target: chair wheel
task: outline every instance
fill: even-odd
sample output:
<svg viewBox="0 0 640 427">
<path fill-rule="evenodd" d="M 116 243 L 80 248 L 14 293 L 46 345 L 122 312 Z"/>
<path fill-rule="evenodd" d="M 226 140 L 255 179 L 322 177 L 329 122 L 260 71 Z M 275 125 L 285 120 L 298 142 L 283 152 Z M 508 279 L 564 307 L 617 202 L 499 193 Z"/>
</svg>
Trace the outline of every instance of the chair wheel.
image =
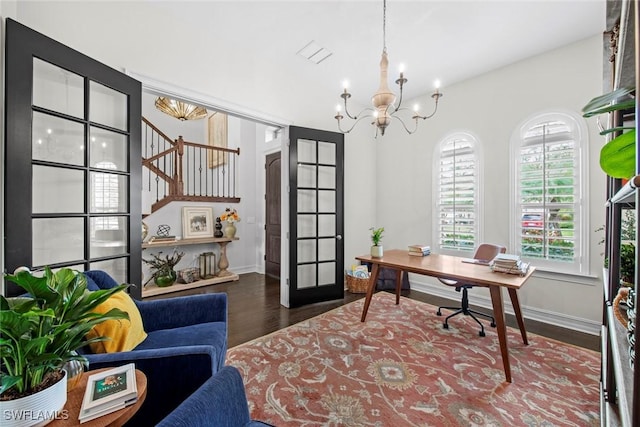
<svg viewBox="0 0 640 427">
<path fill-rule="evenodd" d="M 480 331 L 479 334 L 480 337 L 485 337 L 486 335 L 484 331 Z"/>
<path fill-rule="evenodd" d="M 490 326 L 495 328 L 496 327 L 496 323 L 494 322 L 492 322 Z"/>
<path fill-rule="evenodd" d="M 438 310 L 436 314 L 438 315 L 436 316 L 441 316 L 442 314 L 440 310 Z"/>
<path fill-rule="evenodd" d="M 449 325 L 447 323 L 443 323 L 443 328 L 445 329 L 449 329 Z"/>
</svg>

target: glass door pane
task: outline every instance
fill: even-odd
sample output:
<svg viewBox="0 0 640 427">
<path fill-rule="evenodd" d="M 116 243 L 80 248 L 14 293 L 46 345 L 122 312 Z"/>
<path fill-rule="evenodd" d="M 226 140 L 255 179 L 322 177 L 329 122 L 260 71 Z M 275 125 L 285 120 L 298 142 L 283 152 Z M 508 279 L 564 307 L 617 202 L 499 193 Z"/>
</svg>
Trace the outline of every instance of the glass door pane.
<svg viewBox="0 0 640 427">
<path fill-rule="evenodd" d="M 84 118 L 84 79 L 79 75 L 52 64 L 34 57 L 33 66 L 33 105 L 78 118 Z"/>
</svg>

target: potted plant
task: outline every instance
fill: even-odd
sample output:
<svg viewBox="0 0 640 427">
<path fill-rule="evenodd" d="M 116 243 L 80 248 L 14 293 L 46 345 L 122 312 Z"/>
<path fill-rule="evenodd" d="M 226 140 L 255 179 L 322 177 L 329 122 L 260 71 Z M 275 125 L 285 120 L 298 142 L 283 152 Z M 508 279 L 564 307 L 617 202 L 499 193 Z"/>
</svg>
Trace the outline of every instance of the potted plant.
<svg viewBox="0 0 640 427">
<path fill-rule="evenodd" d="M 635 245 L 636 223 L 635 211 L 630 209 L 623 210 L 621 233 L 620 260 L 620 277 L 621 285 L 629 287 L 633 287 L 635 280 L 635 253 L 636 249 Z"/>
<path fill-rule="evenodd" d="M 372 232 L 371 237 L 373 245 L 371 248 L 371 257 L 383 257 L 383 247 L 381 243 L 382 236 L 384 231 L 384 227 L 376 228 L 373 227 L 369 230 Z"/>
<path fill-rule="evenodd" d="M 636 137 L 635 126 L 621 126 L 602 130 L 599 134 L 604 135 L 614 132 L 621 132 L 621 134 L 610 141 L 603 146 L 600 153 L 600 168 L 608 175 L 615 178 L 630 179 L 635 173 L 635 141 Z M 588 118 L 596 115 L 618 111 L 630 110 L 635 108 L 635 88 L 628 87 L 618 89 L 606 94 L 597 97 L 591 100 L 583 109 L 583 116 Z"/>
<path fill-rule="evenodd" d="M 26 269 L 13 275 L 6 275 L 7 280 L 15 283 L 27 292 L 26 296 L 15 298 L 0 297 L 0 355 L 2 359 L 0 395 L 0 411 L 3 415 L 3 426 L 23 425 L 44 425 L 53 420 L 66 402 L 66 389 L 65 372 L 61 369 L 67 362 L 78 360 L 86 366 L 87 362 L 84 356 L 77 354 L 76 350 L 90 343 L 107 339 L 102 337 L 86 340 L 85 335 L 96 325 L 110 319 L 128 319 L 128 314 L 115 308 L 104 314 L 93 313 L 94 309 L 114 294 L 128 288 L 125 284 L 106 290 L 88 291 L 86 276 L 66 267 L 54 273 L 49 268 L 45 268 L 44 275 L 38 278 Z M 29 420 L 26 424 L 25 417 Z"/>
<path fill-rule="evenodd" d="M 635 276 L 635 254 L 636 248 L 634 243 L 636 230 L 636 224 L 635 211 L 631 209 L 624 209 L 621 221 L 621 226 L 620 231 L 621 235 L 620 254 L 620 285 L 624 287 L 633 287 Z M 608 274 L 609 263 L 609 259 L 605 257 L 604 264 L 605 274 Z M 594 230 L 598 232 L 604 231 L 606 227 L 602 226 Z M 602 237 L 598 243 L 600 246 L 606 241 Z"/>
<path fill-rule="evenodd" d="M 175 265 L 177 265 L 184 255 L 184 252 L 174 252 L 171 254 L 167 254 L 164 258 L 159 255 L 163 252 L 161 250 L 158 255 L 152 254 L 152 259 L 148 260 L 143 258 L 143 261 L 151 267 L 153 271 L 152 275 L 148 282 L 153 279 L 155 284 L 160 287 L 165 287 L 173 285 L 177 278 L 177 274 L 174 270 Z"/>
</svg>

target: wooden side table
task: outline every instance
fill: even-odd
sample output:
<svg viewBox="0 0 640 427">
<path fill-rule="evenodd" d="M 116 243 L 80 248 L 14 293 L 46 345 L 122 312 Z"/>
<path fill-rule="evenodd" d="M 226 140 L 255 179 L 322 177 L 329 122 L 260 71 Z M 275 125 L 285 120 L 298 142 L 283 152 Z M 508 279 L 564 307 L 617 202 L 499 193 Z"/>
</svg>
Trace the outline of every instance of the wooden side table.
<svg viewBox="0 0 640 427">
<path fill-rule="evenodd" d="M 90 371 L 83 373 L 78 383 L 72 390 L 68 392 L 67 401 L 63 409 L 66 413 L 65 419 L 56 419 L 47 426 L 54 427 L 81 426 L 86 427 L 119 427 L 124 425 L 139 409 L 146 397 L 147 385 L 147 380 L 144 373 L 136 369 L 135 373 L 138 395 L 138 399 L 136 403 L 129 406 L 81 424 L 78 418 L 87 382 L 90 375 L 106 370 L 111 368 L 105 368 L 103 369 Z"/>
</svg>

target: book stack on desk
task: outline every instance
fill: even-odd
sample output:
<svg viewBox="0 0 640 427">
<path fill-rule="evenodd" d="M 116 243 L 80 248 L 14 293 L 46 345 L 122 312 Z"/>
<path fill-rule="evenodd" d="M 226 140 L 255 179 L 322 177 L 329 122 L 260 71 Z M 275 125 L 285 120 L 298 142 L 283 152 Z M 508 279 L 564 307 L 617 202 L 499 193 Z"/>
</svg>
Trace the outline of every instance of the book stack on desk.
<svg viewBox="0 0 640 427">
<path fill-rule="evenodd" d="M 430 247 L 425 245 L 411 245 L 408 247 L 409 253 L 409 255 L 414 256 L 426 256 L 430 254 Z"/>
<path fill-rule="evenodd" d="M 498 254 L 493 260 L 490 264 L 491 269 L 495 272 L 500 272 L 512 274 L 524 275 L 528 272 L 529 264 L 521 261 L 519 255 L 509 254 Z"/>
</svg>

